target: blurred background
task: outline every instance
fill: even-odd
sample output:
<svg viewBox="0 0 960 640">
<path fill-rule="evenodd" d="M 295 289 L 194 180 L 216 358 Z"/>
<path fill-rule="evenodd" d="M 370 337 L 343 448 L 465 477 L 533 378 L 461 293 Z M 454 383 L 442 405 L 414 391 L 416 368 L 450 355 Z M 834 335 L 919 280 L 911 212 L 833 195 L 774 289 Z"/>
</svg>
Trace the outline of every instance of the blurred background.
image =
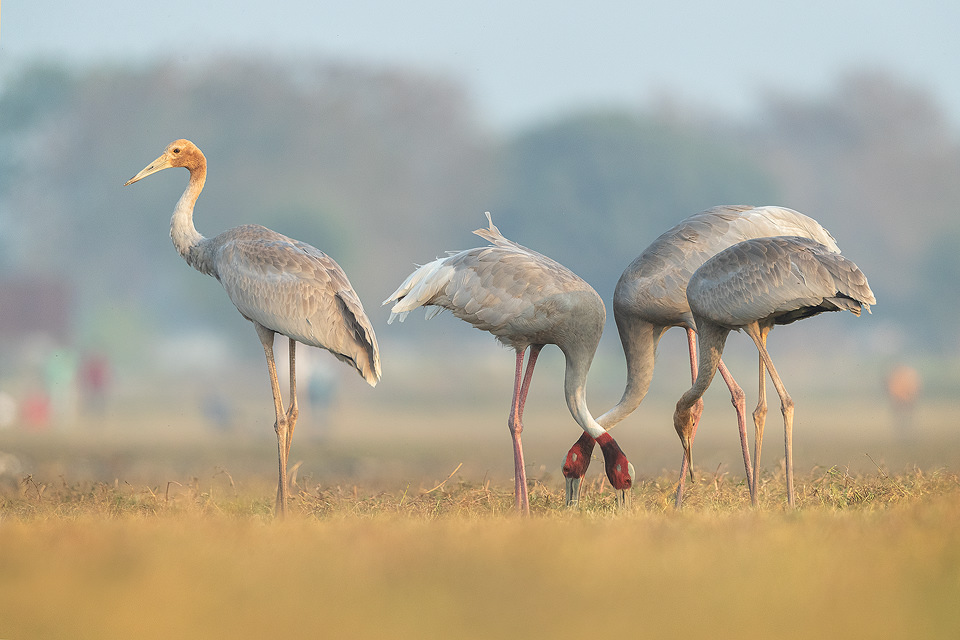
<svg viewBox="0 0 960 640">
<path fill-rule="evenodd" d="M 355 440 L 443 442 L 438 469 L 474 457 L 480 436 L 492 438 L 504 473 L 510 472 L 506 420 L 513 373 L 513 354 L 449 315 L 388 326 L 381 302 L 417 264 L 482 242 L 471 234 L 489 211 L 506 236 L 563 262 L 593 285 L 608 304 L 608 326 L 590 378 L 590 404 L 597 416 L 619 399 L 626 374 L 610 305 L 620 272 L 659 234 L 686 216 L 717 204 L 779 204 L 817 218 L 868 276 L 879 302 L 869 317 L 832 314 L 773 332 L 770 349 L 797 404 L 798 465 L 833 461 L 803 459 L 802 439 L 849 437 L 857 461 L 867 448 L 892 464 L 911 462 L 911 443 L 929 443 L 933 463 L 956 464 L 955 420 L 960 373 L 960 339 L 957 334 L 960 224 L 960 39 L 960 5 L 941 3 L 806 2 L 792 7 L 762 2 L 523 2 L 274 2 L 59 3 L 37 0 L 4 6 L 0 28 L 0 474 L 25 474 L 42 463 L 29 434 L 45 434 L 43 443 L 94 449 L 125 439 L 199 438 L 199 450 L 249 438 L 269 461 L 273 416 L 261 346 L 215 281 L 189 268 L 170 245 L 168 221 L 188 174 L 169 170 L 131 187 L 120 187 L 178 137 L 194 140 L 210 162 L 207 186 L 196 207 L 195 226 L 208 237 L 241 223 L 259 223 L 325 250 L 347 271 L 378 333 L 384 376 L 376 391 L 322 350 L 298 350 L 304 416 L 297 438 L 356 449 Z M 672 330 L 662 341 L 651 395 L 617 437 L 655 472 L 680 460 L 670 415 L 689 379 L 682 331 Z M 552 471 L 579 431 L 562 404 L 562 355 L 549 348 L 541 359 L 526 422 L 534 464 Z M 707 401 L 704 463 L 738 468 L 733 419 L 722 385 L 713 385 Z M 755 403 L 756 351 L 746 336 L 732 336 L 725 359 Z M 100 477 L 137 472 L 100 462 L 66 471 Z M 777 433 L 779 417 L 772 400 L 768 433 Z"/>
</svg>

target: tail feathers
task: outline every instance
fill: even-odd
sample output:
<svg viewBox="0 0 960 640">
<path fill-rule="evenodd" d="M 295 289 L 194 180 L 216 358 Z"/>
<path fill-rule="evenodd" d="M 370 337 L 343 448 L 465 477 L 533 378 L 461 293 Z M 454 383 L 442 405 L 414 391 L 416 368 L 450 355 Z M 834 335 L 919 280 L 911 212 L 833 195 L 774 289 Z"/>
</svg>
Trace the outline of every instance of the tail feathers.
<svg viewBox="0 0 960 640">
<path fill-rule="evenodd" d="M 833 278 L 836 289 L 836 296 L 827 299 L 843 310 L 849 310 L 859 316 L 861 308 L 869 313 L 871 305 L 876 305 L 876 298 L 868 283 L 866 276 L 853 262 L 838 254 L 829 254 L 820 258 L 821 262 L 830 273 Z"/>
<path fill-rule="evenodd" d="M 450 251 L 447 258 L 441 258 L 419 267 L 401 284 L 399 288 L 384 301 L 383 305 L 394 303 L 388 321 L 388 325 L 398 318 L 402 322 L 411 310 L 423 306 L 436 305 L 427 310 L 427 319 L 434 317 L 444 309 L 434 302 L 442 294 L 456 274 L 456 268 L 447 262 L 464 253 Z M 519 245 L 505 238 L 494 224 L 490 212 L 485 212 L 490 227 L 478 229 L 474 233 L 497 247 L 526 250 Z"/>
<path fill-rule="evenodd" d="M 428 305 L 441 291 L 445 287 L 453 273 L 453 268 L 445 265 L 447 258 L 442 258 L 426 264 L 418 268 L 401 284 L 399 288 L 384 301 L 383 305 L 394 303 L 388 321 L 389 325 L 396 317 L 402 322 L 409 312 L 421 306 Z M 439 307 L 436 311 L 428 312 L 428 318 L 440 312 Z"/>
<path fill-rule="evenodd" d="M 857 316 L 861 315 L 862 310 L 866 310 L 870 314 L 870 305 L 843 295 L 824 299 L 824 304 L 829 304 L 835 306 L 838 311 L 848 310 Z"/>
<path fill-rule="evenodd" d="M 348 338 L 341 347 L 341 351 L 350 353 L 340 353 L 330 350 L 337 358 L 355 367 L 360 374 L 371 386 L 375 387 L 381 377 L 381 365 L 377 340 L 373 329 L 358 300 L 352 299 L 355 297 L 341 292 L 336 297 L 345 325 L 349 332 Z"/>
<path fill-rule="evenodd" d="M 485 212 L 489 224 L 488 228 L 477 229 L 473 233 L 479 236 L 494 245 L 500 247 L 506 247 L 508 248 L 520 246 L 514 242 L 504 237 L 498 228 L 493 224 L 490 212 Z"/>
</svg>

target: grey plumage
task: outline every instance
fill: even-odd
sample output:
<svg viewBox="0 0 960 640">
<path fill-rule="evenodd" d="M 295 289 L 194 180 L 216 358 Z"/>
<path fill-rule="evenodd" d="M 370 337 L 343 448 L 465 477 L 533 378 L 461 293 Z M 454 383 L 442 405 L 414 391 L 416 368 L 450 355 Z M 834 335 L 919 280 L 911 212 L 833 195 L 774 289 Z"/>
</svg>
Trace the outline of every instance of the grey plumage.
<svg viewBox="0 0 960 640">
<path fill-rule="evenodd" d="M 522 350 L 533 344 L 556 344 L 555 340 L 578 339 L 575 334 L 582 328 L 598 341 L 606 316 L 602 300 L 592 287 L 564 266 L 545 256 L 505 238 L 490 220 L 490 228 L 475 230 L 475 234 L 489 241 L 493 245 L 456 252 L 427 264 L 415 270 L 383 304 L 394 302 L 388 322 L 398 318 L 402 321 L 410 311 L 421 306 L 429 307 L 426 317 L 431 318 L 444 309 L 477 328 L 492 333 L 503 345 Z"/>
<path fill-rule="evenodd" d="M 699 372 L 693 386 L 678 401 L 673 422 L 688 456 L 693 426 L 692 407 L 708 388 L 720 359 L 729 331 L 743 329 L 753 340 L 761 356 L 761 376 L 764 370 L 768 372 L 781 399 L 781 409 L 784 417 L 786 470 L 788 503 L 794 507 L 792 435 L 794 405 L 775 368 L 766 348 L 767 335 L 776 324 L 786 324 L 824 312 L 848 310 L 857 315 L 877 303 L 865 276 L 854 263 L 817 242 L 801 237 L 773 237 L 748 240 L 718 253 L 695 271 L 687 287 L 688 302 L 697 326 L 700 346 Z M 754 413 L 756 433 L 753 485 L 758 482 L 759 462 L 766 410 L 765 386 L 761 377 L 758 407 Z"/>
<path fill-rule="evenodd" d="M 800 319 L 828 311 L 848 310 L 858 315 L 876 301 L 864 275 L 853 262 L 836 253 L 831 253 L 821 244 L 803 237 L 775 237 L 761 240 L 755 239 L 737 244 L 711 258 L 693 274 L 687 288 L 687 295 L 693 317 L 731 329 L 739 329 L 753 322 L 763 325 L 788 324 Z"/>
<path fill-rule="evenodd" d="M 513 405 L 508 423 L 514 440 L 516 494 L 517 508 L 529 512 L 520 436 L 523 406 L 534 364 L 541 348 L 547 344 L 557 344 L 566 358 L 565 393 L 568 408 L 578 424 L 600 442 L 604 452 L 607 474 L 615 488 L 622 492 L 629 488 L 633 471 L 617 445 L 591 415 L 586 405 L 585 379 L 600 339 L 605 319 L 604 305 L 598 294 L 583 280 L 555 261 L 505 238 L 486 213 L 490 227 L 473 232 L 492 244 L 450 254 L 417 268 L 383 304 L 393 304 L 388 322 L 404 317 L 419 306 L 428 307 L 428 319 L 444 308 L 479 329 L 490 332 L 502 343 L 516 350 L 517 364 Z M 531 351 L 526 373 L 522 377 L 524 351 L 529 347 Z"/>
<path fill-rule="evenodd" d="M 686 296 L 687 284 L 694 271 L 710 258 L 730 246 L 749 239 L 776 236 L 798 236 L 811 238 L 835 252 L 840 251 L 830 233 L 814 220 L 796 211 L 781 207 L 719 206 L 688 217 L 656 239 L 622 274 L 615 291 L 615 310 L 624 315 L 633 315 L 660 326 L 682 326 L 694 328 Z"/>
<path fill-rule="evenodd" d="M 211 239 L 205 251 L 211 255 L 212 275 L 220 281 L 230 299 L 244 317 L 301 343 L 327 350 L 340 360 L 353 366 L 371 386 L 375 386 L 381 375 L 381 367 L 375 333 L 359 299 L 342 268 L 331 258 L 319 249 L 257 225 L 245 225 L 227 231 Z"/>
<path fill-rule="evenodd" d="M 298 412 L 296 399 L 295 346 L 297 341 L 327 350 L 339 359 L 353 366 L 372 387 L 380 380 L 381 366 L 375 333 L 346 275 L 336 262 L 317 248 L 257 225 L 245 225 L 228 230 L 212 238 L 204 238 L 193 225 L 193 209 L 205 183 L 207 166 L 203 153 L 190 141 L 181 139 L 170 144 L 161 156 L 128 181 L 128 185 L 165 168 L 183 167 L 189 170 L 190 180 L 171 216 L 171 238 L 178 251 L 188 264 L 219 281 L 240 313 L 253 323 L 264 348 L 276 408 L 279 458 L 277 512 L 284 515 L 287 501 L 286 464 Z M 290 379 L 290 406 L 285 412 L 279 388 L 273 352 L 274 337 L 277 332 L 289 338 Z"/>
<path fill-rule="evenodd" d="M 694 332 L 696 328 L 687 298 L 687 285 L 693 273 L 708 259 L 734 244 L 753 238 L 786 235 L 809 237 L 836 253 L 840 252 L 832 235 L 813 219 L 791 209 L 773 206 L 718 206 L 690 216 L 659 236 L 625 269 L 616 286 L 613 301 L 614 314 L 626 360 L 627 380 L 621 401 L 597 419 L 607 430 L 622 421 L 640 405 L 649 388 L 653 373 L 657 345 L 665 331 L 674 326 L 683 327 L 688 333 L 692 378 L 697 376 Z M 592 444 L 583 438 L 568 453 L 564 466 L 568 487 L 568 500 L 576 500 L 581 480 L 588 466 Z M 732 401 L 736 409 L 745 469 L 752 496 L 752 470 L 746 437 L 744 399 L 742 390 L 720 361 L 718 366 L 730 389 Z M 678 507 L 682 498 L 684 478 L 689 458 L 683 456 L 676 500 Z"/>
</svg>

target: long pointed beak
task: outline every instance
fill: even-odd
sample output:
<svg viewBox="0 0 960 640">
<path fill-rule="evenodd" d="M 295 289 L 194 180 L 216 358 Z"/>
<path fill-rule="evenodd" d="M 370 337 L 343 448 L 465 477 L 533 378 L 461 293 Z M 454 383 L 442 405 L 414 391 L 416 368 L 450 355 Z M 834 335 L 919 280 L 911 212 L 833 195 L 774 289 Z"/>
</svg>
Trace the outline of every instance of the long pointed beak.
<svg viewBox="0 0 960 640">
<path fill-rule="evenodd" d="M 565 478 L 565 503 L 567 507 L 574 508 L 578 508 L 582 490 L 582 478 L 576 477 Z"/>
<path fill-rule="evenodd" d="M 620 510 L 629 510 L 632 506 L 632 487 L 636 479 L 636 475 L 634 467 L 632 463 L 628 463 L 628 470 L 631 481 L 631 489 L 626 489 L 617 491 L 615 497 L 616 506 Z"/>
<path fill-rule="evenodd" d="M 694 478 L 692 460 L 692 444 L 689 438 L 683 438 L 682 442 L 684 450 L 684 454 L 686 459 L 690 480 L 693 482 Z"/>
<path fill-rule="evenodd" d="M 125 182 L 123 186 L 127 186 L 161 170 L 171 167 L 171 165 L 165 154 L 155 160 L 133 177 L 126 182 Z"/>
</svg>

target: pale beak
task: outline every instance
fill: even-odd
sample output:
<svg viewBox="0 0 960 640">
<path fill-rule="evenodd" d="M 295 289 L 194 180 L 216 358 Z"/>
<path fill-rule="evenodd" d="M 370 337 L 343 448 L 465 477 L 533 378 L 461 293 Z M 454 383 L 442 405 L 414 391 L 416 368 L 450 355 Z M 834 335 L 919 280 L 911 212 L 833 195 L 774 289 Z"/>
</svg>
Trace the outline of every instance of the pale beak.
<svg viewBox="0 0 960 640">
<path fill-rule="evenodd" d="M 686 460 L 688 466 L 689 476 L 692 482 L 694 479 L 692 460 L 692 443 L 688 437 L 684 437 L 682 440 L 683 447 Z"/>
<path fill-rule="evenodd" d="M 158 158 L 122 185 L 127 186 L 163 169 L 169 168 L 172 166 L 166 155 L 166 153 Z"/>
<path fill-rule="evenodd" d="M 631 481 L 631 489 L 618 490 L 615 497 L 617 508 L 621 510 L 629 510 L 632 506 L 632 486 L 635 481 L 636 477 L 635 469 L 632 463 L 628 463 L 628 470 Z"/>
<path fill-rule="evenodd" d="M 565 503 L 567 507 L 578 508 L 582 489 L 582 478 L 569 477 L 565 479 L 566 491 Z"/>
</svg>

